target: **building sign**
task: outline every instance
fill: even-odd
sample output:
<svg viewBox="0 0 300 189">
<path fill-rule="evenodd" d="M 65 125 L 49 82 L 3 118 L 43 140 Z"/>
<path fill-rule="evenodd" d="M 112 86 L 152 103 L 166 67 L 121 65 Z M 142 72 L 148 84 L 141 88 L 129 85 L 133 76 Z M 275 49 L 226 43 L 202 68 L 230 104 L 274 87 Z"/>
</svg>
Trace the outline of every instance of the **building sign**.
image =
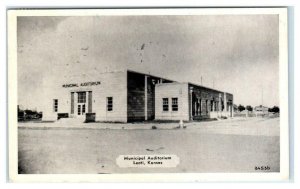
<svg viewBox="0 0 300 189">
<path fill-rule="evenodd" d="M 75 87 L 79 87 L 94 86 L 99 85 L 102 83 L 99 81 L 95 81 L 97 82 L 89 82 L 79 83 L 81 84 L 77 83 L 65 84 L 62 85 L 62 87 L 67 88 Z"/>
</svg>

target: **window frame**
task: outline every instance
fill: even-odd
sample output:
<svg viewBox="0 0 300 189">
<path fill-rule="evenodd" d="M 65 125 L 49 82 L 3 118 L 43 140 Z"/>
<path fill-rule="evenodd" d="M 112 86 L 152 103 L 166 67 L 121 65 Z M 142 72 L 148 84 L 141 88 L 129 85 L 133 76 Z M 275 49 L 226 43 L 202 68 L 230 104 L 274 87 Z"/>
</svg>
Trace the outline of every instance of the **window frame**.
<svg viewBox="0 0 300 189">
<path fill-rule="evenodd" d="M 174 111 L 178 112 L 179 109 L 178 104 L 178 97 L 172 97 L 172 111 Z"/>
<path fill-rule="evenodd" d="M 162 98 L 162 108 L 163 112 L 168 112 L 169 110 L 169 99 L 167 98 Z"/>
<path fill-rule="evenodd" d="M 86 103 L 86 92 L 78 92 L 78 93 L 77 96 L 78 94 L 77 100 L 78 98 L 77 103 Z"/>
<path fill-rule="evenodd" d="M 54 112 L 58 112 L 58 99 L 53 99 L 53 110 Z"/>
<path fill-rule="evenodd" d="M 110 97 L 106 97 L 106 111 L 110 112 L 113 111 L 113 97 L 112 96 Z"/>
<path fill-rule="evenodd" d="M 77 115 L 82 115 L 81 106 L 79 103 L 77 106 Z"/>
</svg>

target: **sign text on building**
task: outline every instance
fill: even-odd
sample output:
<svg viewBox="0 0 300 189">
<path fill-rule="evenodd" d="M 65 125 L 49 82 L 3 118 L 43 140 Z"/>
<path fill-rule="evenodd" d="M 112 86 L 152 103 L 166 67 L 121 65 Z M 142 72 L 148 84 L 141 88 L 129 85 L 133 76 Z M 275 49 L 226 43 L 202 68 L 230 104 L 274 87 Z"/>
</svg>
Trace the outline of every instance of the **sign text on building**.
<svg viewBox="0 0 300 189">
<path fill-rule="evenodd" d="M 94 82 L 86 82 L 78 84 L 79 83 L 64 84 L 61 86 L 65 88 L 77 87 L 82 86 L 80 87 L 91 86 L 99 85 L 102 83 L 100 81 L 96 81 Z"/>
</svg>

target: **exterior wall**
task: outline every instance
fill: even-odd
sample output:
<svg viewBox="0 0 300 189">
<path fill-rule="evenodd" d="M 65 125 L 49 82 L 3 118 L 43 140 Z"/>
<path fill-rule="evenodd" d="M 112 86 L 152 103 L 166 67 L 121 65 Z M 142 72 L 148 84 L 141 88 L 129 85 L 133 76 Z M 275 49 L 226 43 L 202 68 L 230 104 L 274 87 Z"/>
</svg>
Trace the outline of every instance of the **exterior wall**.
<svg viewBox="0 0 300 189">
<path fill-rule="evenodd" d="M 92 113 L 96 113 L 96 121 L 102 121 L 123 122 L 143 120 L 185 120 L 220 117 L 224 116 L 228 117 L 232 116 L 233 108 L 233 95 L 231 94 L 187 83 L 179 83 L 153 76 L 129 71 L 102 73 L 89 74 L 66 78 L 62 77 L 50 83 L 43 83 L 43 88 L 45 99 L 42 103 L 43 120 L 57 120 L 57 113 L 68 113 L 70 117 L 80 117 L 84 119 L 86 115 L 80 116 L 77 115 L 77 92 L 86 91 L 86 113 L 89 110 L 88 91 L 92 91 Z M 169 98 L 169 111 L 163 111 L 162 98 Z M 113 111 L 107 111 L 107 97 L 113 97 Z M 172 98 L 178 98 L 178 111 L 172 111 Z M 71 92 L 74 92 L 74 114 L 71 114 Z M 81 85 L 81 83 L 96 81 L 101 83 L 98 85 Z M 58 99 L 58 111 L 54 113 L 54 106 L 53 99 Z M 63 87 L 64 84 L 75 84 L 79 85 Z"/>
<path fill-rule="evenodd" d="M 54 81 L 55 85 L 49 86 L 44 88 L 44 95 L 49 99 L 45 100 L 43 111 L 43 120 L 57 120 L 57 113 L 68 113 L 70 117 L 79 117 L 76 114 L 77 105 L 76 104 L 77 98 L 75 93 L 74 104 L 74 115 L 71 115 L 71 92 L 88 91 L 92 91 L 92 113 L 96 113 L 96 121 L 114 121 L 127 122 L 127 79 L 127 72 L 113 72 L 111 73 L 106 73 L 95 75 L 96 74 L 68 78 L 63 81 L 55 82 Z M 62 87 L 63 84 L 76 83 L 80 83 L 89 82 L 92 81 L 99 81 L 102 83 L 100 85 L 90 86 L 86 86 L 70 87 L 66 88 Z M 113 97 L 113 111 L 107 111 L 106 98 L 108 97 Z M 53 105 L 53 99 L 58 99 L 58 112 L 54 112 Z M 88 112 L 88 106 L 86 108 L 86 112 Z M 88 101 L 88 94 L 86 97 Z M 88 105 L 87 101 L 86 105 Z"/>
<path fill-rule="evenodd" d="M 186 121 L 189 120 L 189 115 L 188 94 L 188 84 L 176 83 L 165 83 L 161 84 L 157 84 L 155 87 L 155 119 L 158 120 L 182 120 Z M 178 98 L 178 111 L 172 111 L 172 98 Z M 163 111 L 163 98 L 168 98 L 169 104 L 169 111 Z"/>
<path fill-rule="evenodd" d="M 43 113 L 42 121 L 53 121 L 57 120 L 57 113 L 60 112 L 64 112 L 67 106 L 66 106 L 68 95 L 67 91 L 61 87 L 61 81 L 57 80 L 53 80 L 51 83 L 47 83 L 44 81 L 48 79 L 44 78 L 45 80 L 41 81 L 43 82 L 42 95 L 44 98 L 44 100 L 40 103 L 42 103 L 41 110 Z M 58 112 L 54 112 L 53 99 L 58 99 Z"/>
<path fill-rule="evenodd" d="M 99 89 L 93 94 L 93 99 L 95 102 L 95 104 L 93 104 L 93 110 L 96 114 L 96 120 L 99 121 L 114 121 L 127 122 L 127 93 L 126 95 L 127 87 L 127 83 L 126 79 L 127 77 L 127 73 L 125 72 L 120 72 L 116 73 L 108 73 L 104 75 L 107 75 L 103 79 L 101 83 L 101 88 L 97 88 Z M 111 111 L 107 111 L 106 103 L 107 99 L 106 98 L 108 97 L 113 97 L 113 110 Z"/>
<path fill-rule="evenodd" d="M 154 76 L 128 71 L 127 76 L 127 111 L 128 121 L 151 120 L 155 119 L 155 85 L 161 82 L 170 82 L 169 80 L 165 80 Z"/>
<path fill-rule="evenodd" d="M 158 81 L 154 78 L 148 76 L 146 81 L 147 83 L 147 120 L 153 120 L 155 117 L 155 85 Z"/>
<path fill-rule="evenodd" d="M 194 120 L 200 119 L 207 118 L 230 117 L 234 116 L 233 115 L 233 95 L 228 93 L 226 93 L 212 89 L 196 85 L 190 84 L 189 85 L 189 105 L 190 119 L 196 119 Z"/>
<path fill-rule="evenodd" d="M 145 120 L 145 76 L 146 75 L 129 72 L 127 74 L 127 111 L 128 121 L 139 120 Z"/>
</svg>

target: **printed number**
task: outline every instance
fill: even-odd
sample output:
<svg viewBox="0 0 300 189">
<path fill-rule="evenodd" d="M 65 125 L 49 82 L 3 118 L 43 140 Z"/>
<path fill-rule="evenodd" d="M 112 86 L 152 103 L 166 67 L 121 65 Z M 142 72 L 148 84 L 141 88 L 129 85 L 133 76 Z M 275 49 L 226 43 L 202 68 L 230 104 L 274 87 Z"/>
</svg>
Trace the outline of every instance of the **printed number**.
<svg viewBox="0 0 300 189">
<path fill-rule="evenodd" d="M 255 170 L 257 171 L 261 170 L 259 171 L 262 171 L 270 170 L 270 167 L 268 166 L 255 166 Z"/>
</svg>

